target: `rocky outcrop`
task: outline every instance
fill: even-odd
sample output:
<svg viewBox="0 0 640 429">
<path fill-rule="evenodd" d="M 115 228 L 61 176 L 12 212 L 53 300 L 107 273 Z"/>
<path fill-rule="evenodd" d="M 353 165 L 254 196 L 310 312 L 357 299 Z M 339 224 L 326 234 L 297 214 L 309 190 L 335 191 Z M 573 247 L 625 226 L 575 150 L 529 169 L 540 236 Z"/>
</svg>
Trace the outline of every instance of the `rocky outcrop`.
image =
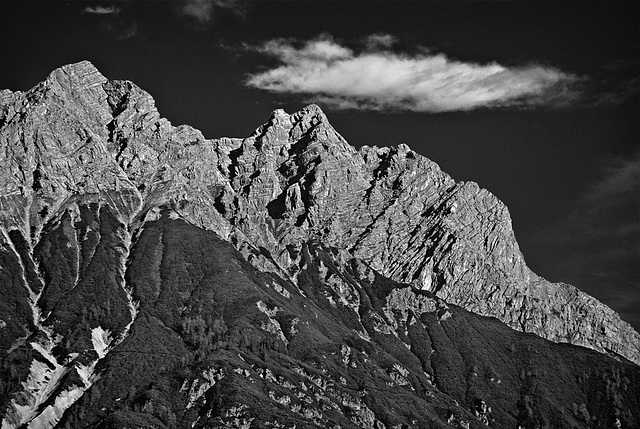
<svg viewBox="0 0 640 429">
<path fill-rule="evenodd" d="M 224 187 L 220 201 L 223 215 L 256 247 L 267 249 L 277 265 L 289 273 L 295 273 L 300 240 L 310 238 L 346 250 L 388 277 L 435 293 L 446 300 L 483 315 L 496 317 L 514 328 L 556 341 L 572 343 L 623 356 L 640 363 L 640 336 L 612 310 L 570 285 L 551 283 L 535 275 L 526 265 L 515 239 L 508 210 L 496 197 L 472 182 L 455 182 L 434 163 L 402 145 L 391 148 L 363 147 L 358 151 L 349 145 L 333 129 L 317 106 L 310 106 L 291 116 L 276 110 L 269 122 L 241 142 L 237 141 L 224 172 L 229 171 L 231 189 Z"/>
<path fill-rule="evenodd" d="M 313 239 L 348 252 L 392 279 L 414 285 L 479 314 L 497 317 L 513 328 L 534 333 L 551 340 L 582 345 L 640 362 L 640 336 L 610 309 L 570 285 L 550 283 L 529 271 L 515 239 L 507 207 L 494 196 L 472 182 L 455 182 L 434 163 L 403 145 L 387 148 L 350 146 L 332 127 L 319 107 L 312 105 L 291 115 L 279 109 L 248 138 L 208 140 L 189 126 L 174 127 L 165 119 L 161 118 L 150 95 L 128 81 L 108 81 L 88 61 L 59 68 L 42 83 L 26 93 L 3 92 L 0 143 L 3 149 L 0 204 L 4 231 L 18 229 L 35 243 L 44 224 L 62 213 L 69 203 L 94 195 L 110 201 L 126 224 L 138 223 L 156 206 L 169 203 L 181 217 L 232 241 L 257 267 L 295 278 L 301 258 L 301 243 Z"/>
</svg>

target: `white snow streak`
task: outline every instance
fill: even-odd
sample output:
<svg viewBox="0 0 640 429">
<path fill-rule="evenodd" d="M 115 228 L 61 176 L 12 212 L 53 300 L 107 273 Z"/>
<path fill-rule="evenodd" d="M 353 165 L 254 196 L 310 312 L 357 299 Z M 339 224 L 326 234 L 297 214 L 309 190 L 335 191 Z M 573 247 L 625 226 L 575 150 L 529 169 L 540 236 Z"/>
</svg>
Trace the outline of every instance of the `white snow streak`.
<svg viewBox="0 0 640 429">
<path fill-rule="evenodd" d="M 95 369 L 99 361 L 105 358 L 107 354 L 127 337 L 130 329 L 138 314 L 138 303 L 133 300 L 132 289 L 127 286 L 125 280 L 126 263 L 131 246 L 131 236 L 127 231 L 122 238 L 125 243 L 127 251 L 123 254 L 120 270 L 123 291 L 126 295 L 131 319 L 117 338 L 112 338 L 110 331 L 99 326 L 91 330 L 92 345 L 99 358 L 84 366 L 76 361 L 71 364 L 63 365 L 53 356 L 52 351 L 56 344 L 63 339 L 59 336 L 54 337 L 53 329 L 43 324 L 44 319 L 38 303 L 44 288 L 37 295 L 28 285 L 24 267 L 19 255 L 4 229 L 2 230 L 5 240 L 17 257 L 22 269 L 21 276 L 29 295 L 29 302 L 35 327 L 46 335 L 46 339 L 30 343 L 33 349 L 42 358 L 34 357 L 27 380 L 22 383 L 23 389 L 22 395 L 28 398 L 25 405 L 24 398 L 12 400 L 0 429 L 14 429 L 25 425 L 31 429 L 43 429 L 54 428 L 66 410 L 84 394 L 98 378 Z M 72 370 L 77 371 L 83 385 L 79 386 L 74 385 L 70 386 L 58 394 L 52 403 L 41 411 L 41 407 L 45 402 L 50 401 L 53 394 L 58 388 L 63 377 Z M 77 274 L 74 287 L 78 285 L 80 278 L 80 246 L 76 236 L 78 257 L 77 262 Z M 38 271 L 42 286 L 46 284 Z"/>
<path fill-rule="evenodd" d="M 111 331 L 105 330 L 100 326 L 92 329 L 92 341 L 93 347 L 100 359 L 104 358 L 106 356 L 109 346 L 113 340 L 110 336 Z"/>
</svg>

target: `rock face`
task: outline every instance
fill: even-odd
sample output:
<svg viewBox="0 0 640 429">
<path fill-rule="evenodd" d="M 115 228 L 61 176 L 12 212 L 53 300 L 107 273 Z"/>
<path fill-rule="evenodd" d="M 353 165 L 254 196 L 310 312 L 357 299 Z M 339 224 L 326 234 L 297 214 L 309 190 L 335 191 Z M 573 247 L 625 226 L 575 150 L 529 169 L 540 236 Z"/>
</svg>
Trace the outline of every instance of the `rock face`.
<svg viewBox="0 0 640 429">
<path fill-rule="evenodd" d="M 474 183 L 455 182 L 434 163 L 402 145 L 394 148 L 363 147 L 358 151 L 349 145 L 335 131 L 317 106 L 310 106 L 292 116 L 277 110 L 271 120 L 247 139 L 229 142 L 229 155 L 222 157 L 222 174 L 230 179 L 218 198 L 220 211 L 255 247 L 267 249 L 277 266 L 295 277 L 300 241 L 309 237 L 348 251 L 388 277 L 435 293 L 442 298 L 479 314 L 496 317 L 515 329 L 535 333 L 552 341 L 572 343 L 623 356 L 635 362 L 640 363 L 640 336 L 612 310 L 570 285 L 551 283 L 537 276 L 527 268 L 514 236 L 507 207 L 494 196 Z"/>
<path fill-rule="evenodd" d="M 291 115 L 279 109 L 248 138 L 208 140 L 190 126 L 174 127 L 158 114 L 151 96 L 129 81 L 108 81 L 88 61 L 60 68 L 28 93 L 0 91 L 0 290 L 0 337 L 2 428 L 23 427 L 294 427 L 519 427 L 634 427 L 639 425 L 640 367 L 640 336 L 607 307 L 570 285 L 550 283 L 529 271 L 517 246 L 506 206 L 475 183 L 456 182 L 431 161 L 406 147 L 354 149 L 333 128 L 315 104 Z"/>
</svg>

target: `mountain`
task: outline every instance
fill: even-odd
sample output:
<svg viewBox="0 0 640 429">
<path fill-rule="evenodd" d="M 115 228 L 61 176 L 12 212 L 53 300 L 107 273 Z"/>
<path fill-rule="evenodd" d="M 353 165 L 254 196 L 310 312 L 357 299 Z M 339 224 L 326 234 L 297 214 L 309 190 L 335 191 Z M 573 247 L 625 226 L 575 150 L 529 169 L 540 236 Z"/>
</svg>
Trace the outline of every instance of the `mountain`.
<svg viewBox="0 0 640 429">
<path fill-rule="evenodd" d="M 507 208 L 493 195 L 471 182 L 456 182 L 431 161 L 404 146 L 353 148 L 335 131 L 315 104 L 291 115 L 279 109 L 248 138 L 207 140 L 191 126 L 174 127 L 156 111 L 152 97 L 129 81 L 109 81 L 87 61 L 56 69 L 46 80 L 27 92 L 0 91 L 0 286 L 2 293 L 0 324 L 2 428 L 342 427 L 583 428 L 640 426 L 640 336 L 612 310 L 570 285 L 550 283 L 529 271 L 516 242 Z"/>
</svg>

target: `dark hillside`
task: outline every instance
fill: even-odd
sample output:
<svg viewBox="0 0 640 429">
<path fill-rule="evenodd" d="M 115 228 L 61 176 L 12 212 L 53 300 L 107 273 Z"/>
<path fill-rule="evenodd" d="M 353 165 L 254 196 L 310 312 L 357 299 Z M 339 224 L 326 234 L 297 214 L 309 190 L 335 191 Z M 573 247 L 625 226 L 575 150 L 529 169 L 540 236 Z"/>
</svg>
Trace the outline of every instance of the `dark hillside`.
<svg viewBox="0 0 640 429">
<path fill-rule="evenodd" d="M 189 427 L 197 420 L 195 427 L 266 427 L 278 424 L 289 427 L 376 427 L 378 421 L 386 426 L 429 427 L 483 427 L 483 421 L 496 428 L 541 427 L 610 428 L 618 417 L 629 428 L 639 423 L 635 412 L 640 385 L 640 371 L 636 365 L 621 363 L 584 348 L 555 344 L 532 335 L 511 330 L 495 319 L 478 316 L 440 301 L 432 295 L 386 279 L 355 260 L 344 265 L 331 258 L 331 252 L 308 243 L 306 264 L 298 279 L 307 297 L 302 296 L 290 282 L 256 271 L 231 246 L 214 235 L 179 220 L 170 220 L 166 211 L 161 220 L 146 223 L 132 251 L 126 277 L 141 307 L 128 337 L 99 364 L 100 379 L 68 410 L 60 424 L 71 429 L 88 424 L 106 428 L 143 427 Z M 340 282 L 347 282 L 369 305 L 360 315 L 340 302 Z"/>
</svg>

